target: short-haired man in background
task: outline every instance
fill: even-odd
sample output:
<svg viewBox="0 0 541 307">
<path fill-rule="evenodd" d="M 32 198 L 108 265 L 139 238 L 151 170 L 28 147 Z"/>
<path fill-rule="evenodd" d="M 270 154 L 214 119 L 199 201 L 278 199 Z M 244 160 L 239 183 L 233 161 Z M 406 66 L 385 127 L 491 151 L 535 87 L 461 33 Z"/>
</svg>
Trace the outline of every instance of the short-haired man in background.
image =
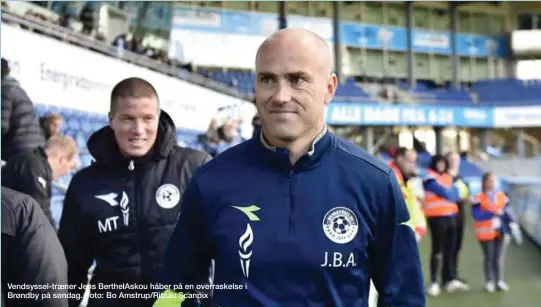
<svg viewBox="0 0 541 307">
<path fill-rule="evenodd" d="M 415 231 L 416 239 L 419 242 L 426 232 L 426 220 L 422 211 L 415 188 L 410 179 L 415 175 L 415 170 L 417 158 L 417 153 L 412 149 L 408 149 L 404 147 L 401 147 L 396 150 L 394 158 L 389 164 L 397 178 L 399 184 L 411 218 L 407 224 Z M 377 306 L 378 295 L 372 284 L 370 295 L 370 306 Z"/>
<path fill-rule="evenodd" d="M 410 180 L 415 174 L 415 170 L 417 158 L 417 153 L 412 149 L 408 149 L 404 147 L 401 147 L 396 150 L 395 156 L 389 165 L 393 170 L 396 175 L 408 208 L 411 219 L 409 224 L 415 232 L 418 242 L 426 234 L 426 221 L 421 206 L 418 201 L 417 193 L 410 181 Z"/>
<path fill-rule="evenodd" d="M 51 214 L 50 205 L 52 194 L 52 182 L 76 169 L 77 165 L 77 146 L 75 142 L 71 137 L 56 135 L 48 139 L 44 147 L 39 147 L 31 151 L 20 154 L 12 157 L 1 170 L 2 178 L 1 185 L 31 196 L 38 202 L 51 223 L 56 229 L 56 224 Z"/>
<path fill-rule="evenodd" d="M 158 282 L 157 274 L 161 265 L 165 248 L 179 215 L 180 203 L 185 188 L 198 167 L 210 159 L 206 153 L 176 146 L 176 128 L 170 116 L 160 108 L 158 95 L 151 83 L 139 78 L 128 78 L 118 83 L 112 90 L 109 118 L 109 125 L 97 131 L 89 138 L 88 148 L 95 160 L 93 164 L 77 173 L 71 181 L 66 195 L 59 230 L 59 238 L 64 248 L 68 264 L 68 280 L 70 284 L 86 284 L 87 272 L 94 259 L 96 263 L 92 284 L 118 285 L 123 283 L 149 285 Z M 150 288 L 146 290 L 90 290 L 99 293 L 103 291 L 116 293 L 118 299 L 90 299 L 88 306 L 143 307 L 152 305 L 153 301 L 134 297 L 136 295 L 155 291 Z M 120 292 L 133 295 L 132 299 L 119 297 Z M 77 306 L 80 301 L 70 300 L 70 306 Z"/>
</svg>

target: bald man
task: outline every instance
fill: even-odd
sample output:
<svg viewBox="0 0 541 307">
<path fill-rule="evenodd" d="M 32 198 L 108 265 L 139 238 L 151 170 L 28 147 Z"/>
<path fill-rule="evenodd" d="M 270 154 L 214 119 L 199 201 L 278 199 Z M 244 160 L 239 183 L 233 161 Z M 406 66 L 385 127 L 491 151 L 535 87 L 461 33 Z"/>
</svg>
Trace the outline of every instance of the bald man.
<svg viewBox="0 0 541 307">
<path fill-rule="evenodd" d="M 410 218 L 399 185 L 391 168 L 359 148 L 329 132 L 324 121 L 324 106 L 331 102 L 337 86 L 337 77 L 332 71 L 332 60 L 327 43 L 313 33 L 298 29 L 287 29 L 276 32 L 261 44 L 256 56 L 256 104 L 261 123 L 261 133 L 256 137 L 230 149 L 200 168 L 189 184 L 183 198 L 180 216 L 166 251 L 164 262 L 163 282 L 176 291 L 167 291 L 167 297 L 182 297 L 171 306 L 184 300 L 181 306 L 193 306 L 199 293 L 197 285 L 204 284 L 208 278 L 211 259 L 215 260 L 213 306 L 229 307 L 250 306 L 367 306 L 370 282 L 372 278 L 379 295 L 380 306 L 425 306 L 421 268 L 414 231 L 406 225 Z M 166 306 L 163 299 L 154 306 Z"/>
</svg>

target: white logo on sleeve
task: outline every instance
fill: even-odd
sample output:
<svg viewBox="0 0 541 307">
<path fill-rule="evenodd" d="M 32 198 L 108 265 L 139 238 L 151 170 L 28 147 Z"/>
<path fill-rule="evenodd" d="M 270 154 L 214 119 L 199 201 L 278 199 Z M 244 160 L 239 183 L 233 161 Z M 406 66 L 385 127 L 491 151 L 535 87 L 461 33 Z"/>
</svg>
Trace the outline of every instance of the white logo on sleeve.
<svg viewBox="0 0 541 307">
<path fill-rule="evenodd" d="M 40 176 L 40 177 L 37 178 L 37 181 L 42 185 L 44 189 L 47 187 L 47 183 L 45 179 L 44 178 Z"/>
<path fill-rule="evenodd" d="M 160 207 L 166 209 L 170 209 L 176 206 L 180 201 L 180 191 L 175 185 L 171 184 L 164 184 L 157 189 L 156 196 L 156 201 Z"/>
<path fill-rule="evenodd" d="M 96 195 L 95 198 L 102 200 L 108 203 L 111 207 L 120 206 L 124 225 L 127 226 L 129 225 L 129 206 L 128 208 L 129 200 L 127 195 L 123 190 L 122 195 L 119 203 L 117 200 L 118 193 L 110 193 L 102 195 Z M 114 220 L 113 227 L 100 227 L 100 220 L 98 224 L 100 232 L 107 232 L 107 230 L 116 230 L 116 217 L 107 218 L 105 223 L 101 223 L 103 225 L 111 225 L 111 220 Z"/>
<path fill-rule="evenodd" d="M 336 243 L 340 244 L 344 244 L 352 241 L 358 232 L 359 225 L 358 220 L 356 216 L 353 211 L 345 207 L 335 207 L 326 213 L 323 219 L 323 228 L 324 232 L 328 239 Z"/>
</svg>

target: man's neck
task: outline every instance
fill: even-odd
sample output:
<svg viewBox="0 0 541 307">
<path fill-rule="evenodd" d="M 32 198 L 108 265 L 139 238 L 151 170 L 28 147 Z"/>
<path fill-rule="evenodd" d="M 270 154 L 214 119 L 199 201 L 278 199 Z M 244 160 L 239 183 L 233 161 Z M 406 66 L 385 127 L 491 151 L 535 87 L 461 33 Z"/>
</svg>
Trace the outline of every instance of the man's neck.
<svg viewBox="0 0 541 307">
<path fill-rule="evenodd" d="M 292 165 L 295 165 L 298 160 L 303 156 L 312 150 L 312 146 L 318 137 L 319 138 L 326 130 L 326 125 L 323 123 L 316 128 L 312 129 L 305 135 L 291 142 L 288 142 L 267 136 L 263 132 L 263 141 L 267 143 L 270 147 L 286 148 L 289 152 L 289 157 Z"/>
<path fill-rule="evenodd" d="M 47 161 L 49 166 L 51 170 L 51 179 L 54 181 L 58 179 L 58 177 L 55 171 L 55 162 L 53 161 L 53 157 L 51 155 L 47 155 Z"/>
</svg>

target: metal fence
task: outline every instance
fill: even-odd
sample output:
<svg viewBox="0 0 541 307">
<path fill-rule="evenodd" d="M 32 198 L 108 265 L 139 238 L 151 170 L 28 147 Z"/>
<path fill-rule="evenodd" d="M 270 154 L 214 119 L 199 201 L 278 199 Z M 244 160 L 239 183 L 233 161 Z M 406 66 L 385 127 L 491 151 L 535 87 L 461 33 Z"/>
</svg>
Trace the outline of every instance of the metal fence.
<svg viewBox="0 0 541 307">
<path fill-rule="evenodd" d="M 498 176 L 517 177 L 541 177 L 541 158 L 537 157 L 538 158 L 509 158 L 493 159 L 486 161 L 480 161 L 476 162 L 483 170 L 492 172 Z"/>
</svg>

